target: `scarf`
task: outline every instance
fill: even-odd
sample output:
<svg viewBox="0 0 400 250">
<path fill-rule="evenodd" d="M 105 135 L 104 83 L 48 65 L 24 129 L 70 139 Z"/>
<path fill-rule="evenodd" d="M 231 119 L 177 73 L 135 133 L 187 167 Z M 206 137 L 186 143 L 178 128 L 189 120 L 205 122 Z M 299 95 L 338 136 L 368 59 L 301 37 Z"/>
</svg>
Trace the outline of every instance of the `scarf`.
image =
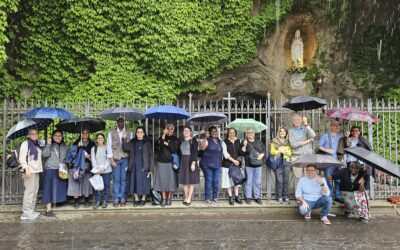
<svg viewBox="0 0 400 250">
<path fill-rule="evenodd" d="M 35 161 L 38 160 L 38 152 L 37 147 L 39 146 L 38 143 L 37 139 L 36 141 L 35 141 L 30 138 L 27 138 L 28 144 L 28 153 L 29 151 L 30 155 L 33 155 L 33 158 Z"/>
<path fill-rule="evenodd" d="M 282 146 L 289 146 L 289 142 L 288 139 L 286 139 L 282 141 L 280 140 L 276 137 L 277 138 L 273 138 L 272 140 L 272 144 L 273 143 L 275 144 L 275 148 L 277 149 Z"/>
</svg>

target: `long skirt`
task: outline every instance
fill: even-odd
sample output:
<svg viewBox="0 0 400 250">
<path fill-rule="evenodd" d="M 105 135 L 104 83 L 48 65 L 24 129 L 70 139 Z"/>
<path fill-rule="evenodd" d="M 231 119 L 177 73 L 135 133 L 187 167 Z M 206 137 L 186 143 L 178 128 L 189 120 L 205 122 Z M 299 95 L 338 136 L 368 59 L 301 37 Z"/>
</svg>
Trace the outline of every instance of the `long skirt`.
<svg viewBox="0 0 400 250">
<path fill-rule="evenodd" d="M 229 168 L 223 167 L 222 166 L 221 179 L 221 188 L 230 188 L 235 186 L 233 181 L 231 177 L 229 175 Z"/>
<path fill-rule="evenodd" d="M 182 155 L 181 158 L 179 173 L 179 184 L 187 185 L 192 184 L 199 184 L 200 180 L 200 175 L 198 167 L 196 167 L 195 171 L 191 172 L 191 167 L 190 156 L 188 155 Z"/>
<path fill-rule="evenodd" d="M 148 172 L 147 170 L 143 170 L 141 166 L 134 164 L 132 171 L 127 173 L 126 193 L 133 194 L 135 193 L 139 195 L 148 195 L 150 192 L 150 178 L 146 177 L 148 176 Z"/>
<path fill-rule="evenodd" d="M 92 176 L 92 173 L 85 173 L 84 172 L 82 181 L 78 181 L 73 179 L 73 170 L 69 170 L 68 188 L 67 195 L 70 196 L 78 197 L 82 196 L 87 197 L 93 193 L 93 189 L 90 183 L 89 178 L 93 177 Z"/>
<path fill-rule="evenodd" d="M 368 219 L 369 217 L 369 204 L 368 200 L 369 198 L 367 193 L 365 192 L 357 191 L 351 192 L 341 191 L 341 196 L 343 199 L 347 210 L 353 215 L 357 217 Z"/>
<path fill-rule="evenodd" d="M 177 175 L 175 171 L 172 166 L 172 163 L 165 163 L 157 162 L 157 166 L 154 170 L 155 175 L 154 178 L 154 185 L 153 187 L 155 191 L 164 192 L 175 192 L 177 189 Z"/>
<path fill-rule="evenodd" d="M 43 204 L 54 203 L 59 203 L 63 202 L 67 200 L 67 190 L 68 182 L 67 180 L 63 180 L 58 177 L 58 174 L 59 170 L 57 169 L 44 169 L 43 191 L 42 198 L 42 202 Z"/>
</svg>

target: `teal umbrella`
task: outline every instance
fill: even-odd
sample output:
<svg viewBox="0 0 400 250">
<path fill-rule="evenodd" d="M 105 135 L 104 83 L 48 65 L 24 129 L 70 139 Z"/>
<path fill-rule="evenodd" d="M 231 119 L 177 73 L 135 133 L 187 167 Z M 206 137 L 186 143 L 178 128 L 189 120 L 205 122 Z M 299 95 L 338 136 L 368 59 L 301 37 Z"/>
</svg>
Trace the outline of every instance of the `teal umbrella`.
<svg viewBox="0 0 400 250">
<path fill-rule="evenodd" d="M 253 129 L 255 133 L 258 133 L 266 129 L 267 127 L 266 125 L 261 122 L 257 121 L 253 119 L 237 119 L 227 125 L 228 128 L 234 128 L 239 132 L 245 132 L 249 129 Z"/>
</svg>

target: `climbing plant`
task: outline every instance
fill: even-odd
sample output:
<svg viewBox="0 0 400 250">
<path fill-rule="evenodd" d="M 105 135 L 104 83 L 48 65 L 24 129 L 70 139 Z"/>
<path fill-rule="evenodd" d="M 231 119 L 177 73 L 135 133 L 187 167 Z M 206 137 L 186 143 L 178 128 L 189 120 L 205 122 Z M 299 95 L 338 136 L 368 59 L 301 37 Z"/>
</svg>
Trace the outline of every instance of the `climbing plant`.
<svg viewBox="0 0 400 250">
<path fill-rule="evenodd" d="M 252 14 L 253 4 L 251 0 L 136 0 L 132 1 L 112 0 L 108 1 L 92 0 L 41 0 L 37 1 L 21 0 L 19 9 L 20 21 L 10 26 L 9 31 L 17 36 L 18 45 L 16 62 L 4 65 L 9 77 L 1 77 L 0 95 L 19 99 L 21 89 L 33 90 L 31 97 L 39 99 L 52 99 L 97 100 L 102 99 L 128 101 L 134 99 L 168 101 L 174 100 L 176 96 L 187 91 L 204 91 L 208 89 L 199 85 L 202 80 L 216 75 L 226 69 L 230 69 L 250 61 L 256 56 L 257 46 L 266 30 L 273 28 L 274 21 L 281 18 L 292 8 L 294 0 L 281 0 L 277 16 L 275 2 L 264 3 L 261 12 L 256 15 Z"/>
</svg>

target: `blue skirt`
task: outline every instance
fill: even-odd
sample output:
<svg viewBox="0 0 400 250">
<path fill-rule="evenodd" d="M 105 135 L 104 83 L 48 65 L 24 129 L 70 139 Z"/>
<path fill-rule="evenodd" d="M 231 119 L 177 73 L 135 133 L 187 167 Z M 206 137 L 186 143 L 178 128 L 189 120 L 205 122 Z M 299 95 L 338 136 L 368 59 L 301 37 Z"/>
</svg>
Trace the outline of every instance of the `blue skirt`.
<svg viewBox="0 0 400 250">
<path fill-rule="evenodd" d="M 67 187 L 68 183 L 67 180 L 63 180 L 58 177 L 58 169 L 44 169 L 43 191 L 42 198 L 42 202 L 43 204 L 54 203 L 59 203 L 63 202 L 67 200 Z"/>
</svg>

